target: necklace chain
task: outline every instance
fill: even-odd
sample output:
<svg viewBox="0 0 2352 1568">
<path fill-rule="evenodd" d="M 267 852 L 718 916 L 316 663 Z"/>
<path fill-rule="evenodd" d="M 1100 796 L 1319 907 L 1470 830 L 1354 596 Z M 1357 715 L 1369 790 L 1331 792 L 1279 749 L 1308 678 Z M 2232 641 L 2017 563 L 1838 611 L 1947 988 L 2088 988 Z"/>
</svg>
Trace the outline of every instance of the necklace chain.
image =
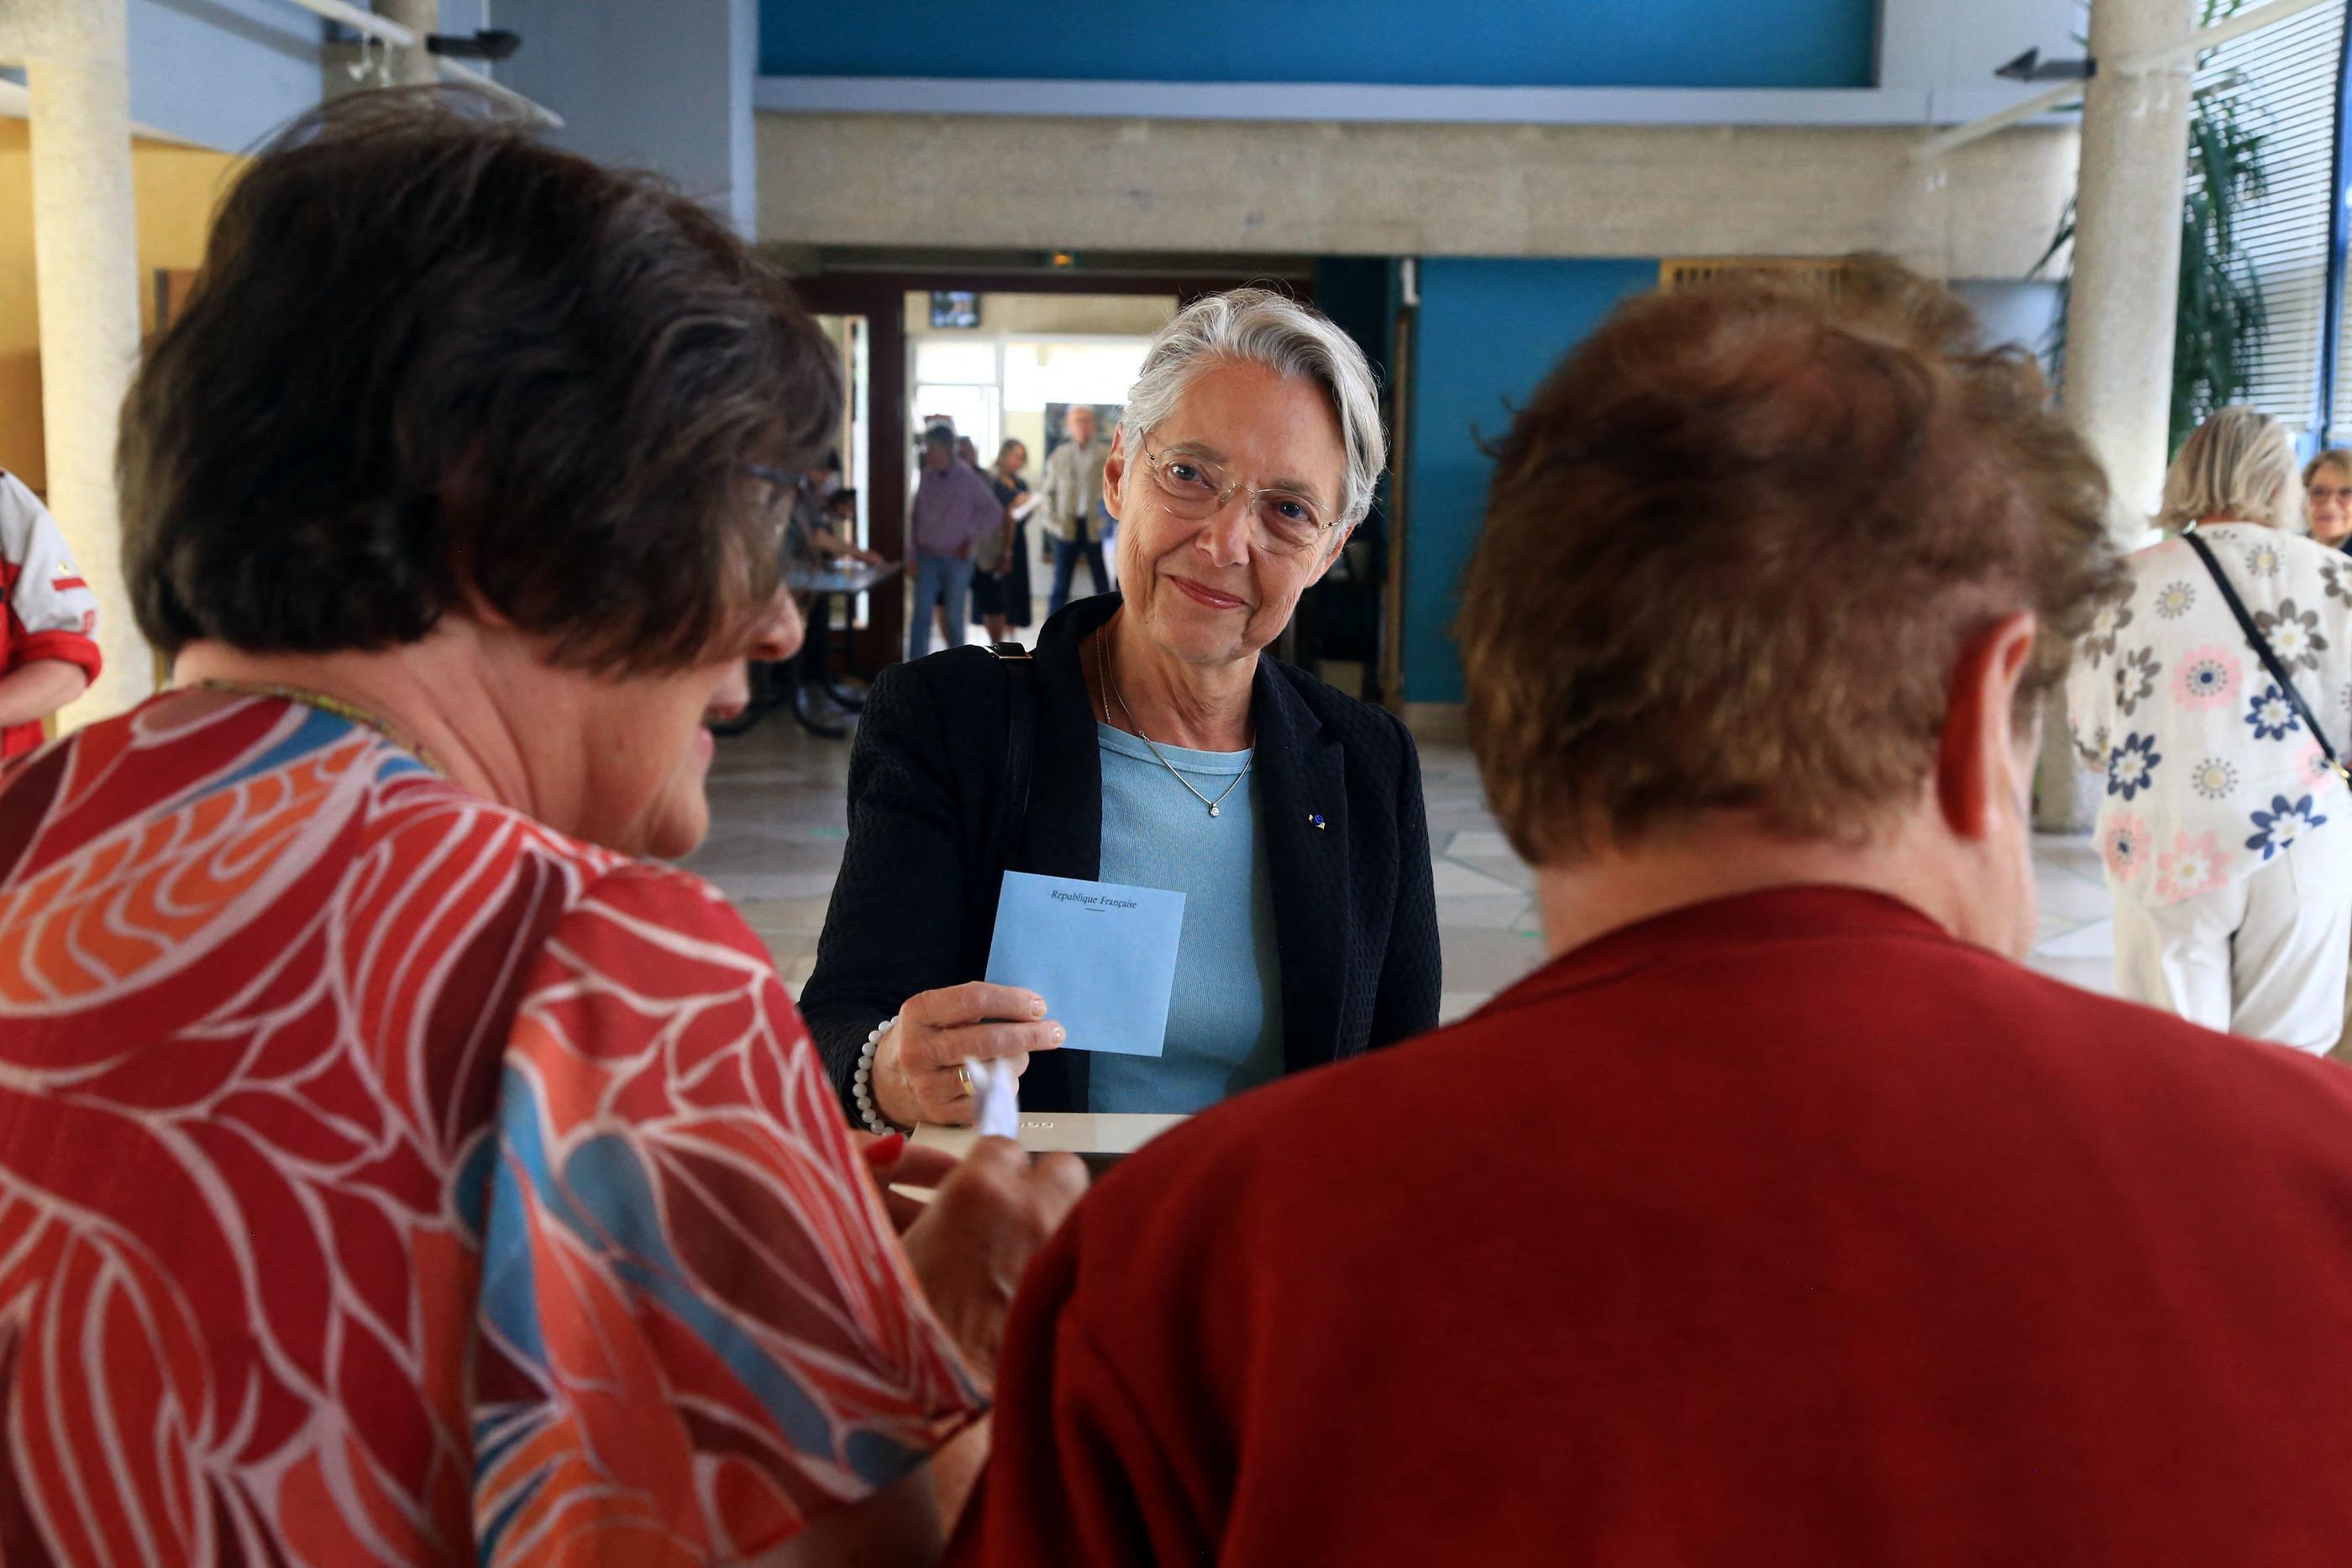
<svg viewBox="0 0 2352 1568">
<path fill-rule="evenodd" d="M 446 773 L 424 746 L 381 715 L 341 698 L 310 689 L 269 683 L 209 679 L 195 682 L 189 689 L 217 691 L 226 694 L 269 697 L 320 710 L 374 732 L 407 752 L 435 774 Z"/>
<path fill-rule="evenodd" d="M 1211 818 L 1221 818 L 1220 804 L 1247 775 L 1254 763 L 1254 753 L 1219 795 L 1213 799 L 1203 794 L 1179 771 L 1135 720 L 1118 686 L 1112 671 L 1108 643 L 1097 642 L 1097 652 L 1106 698 L 1116 701 L 1129 726 L 1167 771 L 1198 800 L 1205 806 Z M 1110 723 L 1108 699 L 1103 708 L 1104 722 Z"/>
</svg>

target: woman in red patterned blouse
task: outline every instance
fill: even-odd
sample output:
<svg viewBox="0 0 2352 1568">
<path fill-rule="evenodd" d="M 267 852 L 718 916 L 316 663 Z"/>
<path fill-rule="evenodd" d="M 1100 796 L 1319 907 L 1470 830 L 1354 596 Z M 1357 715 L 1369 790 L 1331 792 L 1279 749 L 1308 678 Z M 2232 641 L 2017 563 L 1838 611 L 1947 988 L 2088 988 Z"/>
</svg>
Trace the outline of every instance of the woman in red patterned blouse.
<svg viewBox="0 0 2352 1568">
<path fill-rule="evenodd" d="M 19 764 L 0 789 L 0 1552 L 5 1562 L 659 1563 L 929 1559 L 961 1490 L 929 1462 L 982 1408 L 1008 1283 L 1083 1184 L 1077 1169 L 993 1144 L 951 1176 L 855 1143 L 761 945 L 705 885 L 637 857 L 683 853 L 705 831 L 706 716 L 742 705 L 744 654 L 784 655 L 799 633 L 772 579 L 790 464 L 835 422 L 840 391 L 827 346 L 777 278 L 709 214 L 667 191 L 542 148 L 473 99 L 377 93 L 319 110 L 253 163 L 222 209 L 196 300 L 156 345 L 125 408 L 125 558 L 143 631 L 175 658 L 175 690 Z M 893 1168 L 947 1181 L 899 1246 L 875 1177 Z"/>
</svg>

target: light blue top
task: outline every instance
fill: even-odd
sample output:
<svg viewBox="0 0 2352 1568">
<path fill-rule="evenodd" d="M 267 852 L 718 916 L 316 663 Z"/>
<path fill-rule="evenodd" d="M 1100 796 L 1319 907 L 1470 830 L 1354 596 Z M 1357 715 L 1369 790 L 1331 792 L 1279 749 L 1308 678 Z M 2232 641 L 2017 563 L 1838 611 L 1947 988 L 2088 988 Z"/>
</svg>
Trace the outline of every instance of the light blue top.
<svg viewBox="0 0 2352 1568">
<path fill-rule="evenodd" d="M 1255 824 L 1258 786 L 1255 774 L 1223 797 L 1214 819 L 1136 737 L 1097 723 L 1103 786 L 1100 880 L 1185 894 L 1186 898 L 1165 1043 L 1160 1058 L 1095 1053 L 1089 1067 L 1088 1110 L 1097 1113 L 1192 1113 L 1279 1076 L 1283 1066 L 1280 977 L 1266 852 Z M 1248 764 L 1252 752 L 1213 753 L 1163 747 L 1159 749 L 1203 795 L 1214 800 Z"/>
</svg>

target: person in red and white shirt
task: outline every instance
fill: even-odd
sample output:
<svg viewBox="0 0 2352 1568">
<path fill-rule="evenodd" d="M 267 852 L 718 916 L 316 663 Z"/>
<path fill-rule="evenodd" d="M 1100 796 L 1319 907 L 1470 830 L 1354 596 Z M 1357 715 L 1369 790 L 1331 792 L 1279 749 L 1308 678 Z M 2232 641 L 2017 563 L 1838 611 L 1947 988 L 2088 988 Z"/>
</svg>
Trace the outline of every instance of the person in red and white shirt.
<svg viewBox="0 0 2352 1568">
<path fill-rule="evenodd" d="M 81 695 L 100 672 L 102 663 L 96 638 L 98 601 L 71 559 L 55 520 L 33 492 L 14 476 L 0 471 L 0 596 L 6 603 L 5 628 L 0 628 L 0 760 L 37 748 L 44 739 L 42 721 Z"/>
</svg>

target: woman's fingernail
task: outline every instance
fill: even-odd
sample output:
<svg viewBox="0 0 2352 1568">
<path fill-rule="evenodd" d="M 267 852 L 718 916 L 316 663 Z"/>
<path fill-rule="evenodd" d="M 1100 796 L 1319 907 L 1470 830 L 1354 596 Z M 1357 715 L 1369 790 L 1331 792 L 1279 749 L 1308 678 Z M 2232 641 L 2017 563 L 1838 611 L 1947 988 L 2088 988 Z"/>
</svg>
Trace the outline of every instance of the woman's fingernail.
<svg viewBox="0 0 2352 1568">
<path fill-rule="evenodd" d="M 1055 1025 L 1052 1030 L 1052 1040 L 1054 1044 L 1058 1045 L 1062 1043 L 1066 1038 L 1066 1031 L 1062 1026 Z"/>
<path fill-rule="evenodd" d="M 1033 1005 L 1032 1011 L 1033 1017 L 1043 1018 L 1046 1010 L 1045 1002 L 1041 998 Z"/>
</svg>

